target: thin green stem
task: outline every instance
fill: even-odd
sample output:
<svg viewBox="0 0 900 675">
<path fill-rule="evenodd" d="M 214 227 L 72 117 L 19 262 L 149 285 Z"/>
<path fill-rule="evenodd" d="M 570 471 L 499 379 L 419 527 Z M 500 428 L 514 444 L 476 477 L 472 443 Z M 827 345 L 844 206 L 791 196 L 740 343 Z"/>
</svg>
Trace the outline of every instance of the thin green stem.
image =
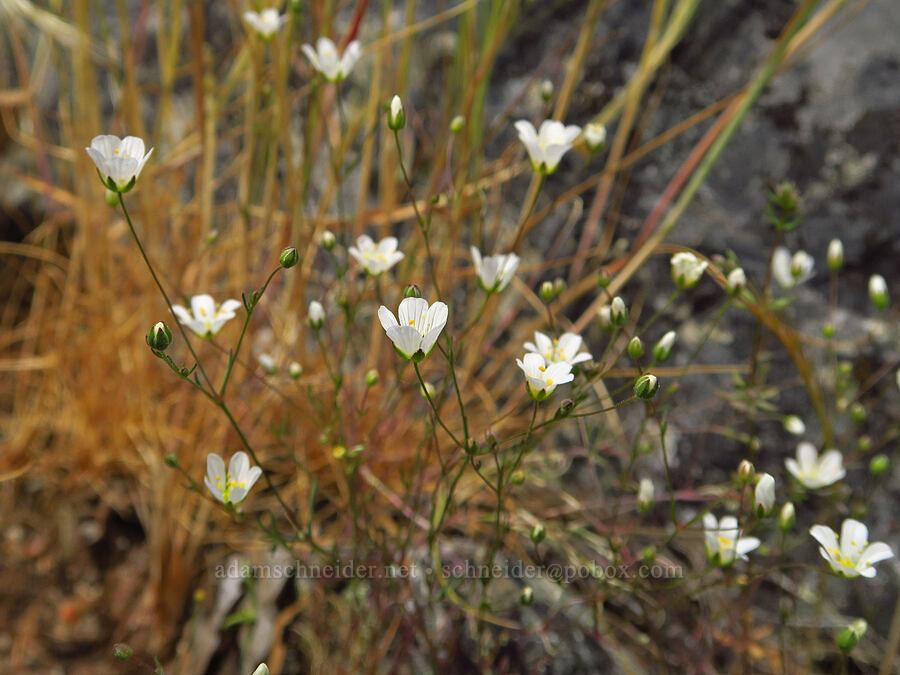
<svg viewBox="0 0 900 675">
<path fill-rule="evenodd" d="M 456 445 L 465 451 L 467 451 L 467 446 L 460 442 L 454 434 L 449 429 L 440 417 L 436 406 L 431 396 L 428 391 L 424 381 L 418 368 L 418 364 L 413 362 L 414 369 L 420 384 L 422 392 L 429 404 L 436 420 L 444 430 L 451 438 Z"/>
</svg>

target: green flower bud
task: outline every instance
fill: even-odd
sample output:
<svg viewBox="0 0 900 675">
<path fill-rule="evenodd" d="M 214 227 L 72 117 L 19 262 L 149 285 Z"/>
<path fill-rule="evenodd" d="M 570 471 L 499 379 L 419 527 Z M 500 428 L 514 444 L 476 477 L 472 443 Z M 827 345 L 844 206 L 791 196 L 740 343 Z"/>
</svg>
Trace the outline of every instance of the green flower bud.
<svg viewBox="0 0 900 675">
<path fill-rule="evenodd" d="M 525 480 L 525 475 L 523 471 L 517 470 L 511 474 L 510 479 L 511 483 L 518 486 L 523 484 Z"/>
<path fill-rule="evenodd" d="M 822 335 L 827 339 L 831 339 L 835 337 L 836 333 L 836 329 L 833 323 L 828 322 L 823 325 L 822 330 Z"/>
<path fill-rule="evenodd" d="M 176 455 L 170 453 L 165 456 L 164 461 L 169 467 L 176 468 L 179 466 L 179 461 Z"/>
<path fill-rule="evenodd" d="M 637 397 L 644 399 L 650 399 L 658 392 L 660 385 L 656 376 L 648 373 L 643 375 L 638 378 L 634 386 L 634 392 Z"/>
<path fill-rule="evenodd" d="M 656 559 L 657 551 L 655 547 L 650 544 L 643 549 L 642 553 L 642 557 L 646 562 L 651 563 Z"/>
<path fill-rule="evenodd" d="M 290 246 L 284 249 L 280 254 L 279 261 L 283 268 L 288 269 L 296 265 L 299 260 L 299 254 L 295 247 Z"/>
<path fill-rule="evenodd" d="M 859 402 L 854 402 L 850 407 L 849 411 L 852 418 L 856 423 L 861 423 L 866 420 L 867 414 L 865 407 Z"/>
<path fill-rule="evenodd" d="M 365 373 L 365 383 L 367 387 L 373 387 L 378 383 L 379 379 L 379 375 L 378 371 L 374 369 L 371 369 Z"/>
<path fill-rule="evenodd" d="M 404 298 L 421 298 L 422 296 L 421 291 L 418 286 L 412 284 L 406 286 L 404 290 Z"/>
<path fill-rule="evenodd" d="M 539 289 L 539 296 L 543 302 L 548 303 L 552 301 L 555 297 L 555 292 L 553 283 L 549 281 L 544 281 L 541 285 Z"/>
<path fill-rule="evenodd" d="M 567 290 L 567 284 L 565 280 L 558 276 L 553 282 L 553 288 L 555 296 L 559 296 L 560 295 Z"/>
<path fill-rule="evenodd" d="M 540 85 L 540 94 L 543 101 L 548 102 L 552 99 L 554 91 L 554 86 L 551 80 L 545 78 Z"/>
<path fill-rule="evenodd" d="M 464 129 L 466 120 L 462 115 L 457 115 L 451 120 L 450 127 L 450 131 L 455 134 L 458 134 Z"/>
<path fill-rule="evenodd" d="M 828 268 L 833 272 L 837 272 L 842 269 L 844 262 L 844 251 L 842 242 L 838 239 L 834 238 L 829 244 L 827 251 L 826 259 Z"/>
<path fill-rule="evenodd" d="M 867 435 L 864 435 L 859 437 L 857 441 L 857 445 L 858 449 L 862 452 L 868 452 L 871 448 L 872 444 L 871 437 Z"/>
<path fill-rule="evenodd" d="M 536 544 L 541 543 L 545 539 L 546 535 L 546 531 L 544 526 L 542 523 L 538 523 L 533 526 L 530 535 L 531 541 Z"/>
<path fill-rule="evenodd" d="M 629 356 L 636 361 L 642 357 L 644 353 L 644 346 L 642 341 L 639 337 L 635 336 L 629 342 L 627 349 Z"/>
<path fill-rule="evenodd" d="M 767 210 L 770 221 L 779 229 L 786 230 L 793 229 L 798 223 L 798 211 L 800 203 L 800 198 L 797 188 L 791 182 L 784 182 L 776 186 L 769 196 L 769 204 Z"/>
<path fill-rule="evenodd" d="M 877 309 L 882 310 L 886 309 L 890 302 L 889 295 L 886 282 L 883 276 L 877 274 L 871 276 L 868 285 L 869 296 L 872 303 Z"/>
<path fill-rule="evenodd" d="M 843 652 L 848 653 L 856 647 L 868 628 L 867 622 L 863 619 L 857 619 L 839 632 L 836 641 L 838 646 Z"/>
<path fill-rule="evenodd" d="M 173 339 L 172 332 L 164 322 L 157 322 L 150 330 L 146 336 L 146 342 L 151 349 L 158 351 L 165 351 L 172 342 Z"/>
<path fill-rule="evenodd" d="M 119 204 L 119 198 L 117 192 L 106 188 L 105 191 L 104 196 L 106 204 L 111 207 L 117 207 Z"/>
<path fill-rule="evenodd" d="M 869 469 L 873 475 L 880 475 L 885 473 L 890 468 L 890 461 L 888 456 L 884 454 L 877 454 L 870 460 Z"/>
<path fill-rule="evenodd" d="M 609 274 L 602 270 L 597 273 L 597 283 L 598 287 L 602 288 L 606 288 L 611 284 L 612 278 Z"/>
<path fill-rule="evenodd" d="M 671 354 L 677 335 L 675 331 L 669 331 L 654 345 L 653 354 L 654 360 L 658 363 L 663 363 L 668 360 Z"/>
<path fill-rule="evenodd" d="M 302 376 L 303 372 L 303 368 L 301 364 L 295 361 L 294 361 L 289 364 L 288 369 L 289 376 L 293 379 L 298 379 Z"/>
</svg>

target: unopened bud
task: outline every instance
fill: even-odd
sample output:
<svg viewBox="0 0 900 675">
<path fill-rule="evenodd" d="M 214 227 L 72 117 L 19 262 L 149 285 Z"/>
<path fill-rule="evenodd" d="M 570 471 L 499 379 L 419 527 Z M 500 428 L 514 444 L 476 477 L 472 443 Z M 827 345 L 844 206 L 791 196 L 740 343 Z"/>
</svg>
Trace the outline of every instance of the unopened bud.
<svg viewBox="0 0 900 675">
<path fill-rule="evenodd" d="M 827 339 L 831 339 L 835 337 L 836 333 L 836 329 L 833 323 L 828 322 L 823 325 L 822 330 L 822 335 Z"/>
<path fill-rule="evenodd" d="M 638 378 L 634 386 L 634 394 L 638 397 L 644 399 L 650 399 L 658 392 L 660 385 L 656 376 L 648 373 L 643 375 Z"/>
<path fill-rule="evenodd" d="M 608 330 L 612 328 L 611 311 L 609 305 L 604 305 L 597 310 L 597 318 L 598 322 L 603 329 Z"/>
<path fill-rule="evenodd" d="M 172 342 L 173 338 L 171 331 L 164 322 L 157 322 L 150 330 L 146 336 L 146 342 L 151 349 L 159 351 L 165 351 Z"/>
<path fill-rule="evenodd" d="M 856 423 L 861 423 L 866 420 L 867 414 L 865 407 L 859 402 L 854 402 L 850 407 L 849 411 L 852 418 Z"/>
<path fill-rule="evenodd" d="M 560 295 L 567 290 L 567 283 L 561 277 L 557 277 L 553 282 L 553 288 L 555 296 L 559 296 Z"/>
<path fill-rule="evenodd" d="M 164 461 L 169 467 L 176 468 L 179 466 L 179 461 L 176 455 L 170 453 L 165 456 Z"/>
<path fill-rule="evenodd" d="M 653 505 L 654 501 L 655 490 L 654 485 L 651 480 L 647 478 L 640 479 L 637 497 L 637 501 L 638 507 L 641 513 L 645 513 L 649 512 Z"/>
<path fill-rule="evenodd" d="M 546 102 L 548 102 L 552 99 L 554 91 L 554 86 L 551 80 L 545 78 L 540 85 L 540 94 L 542 99 Z"/>
<path fill-rule="evenodd" d="M 602 124 L 592 122 L 586 125 L 583 132 L 583 136 L 586 147 L 592 153 L 602 150 L 606 143 L 607 134 L 606 127 Z"/>
<path fill-rule="evenodd" d="M 289 364 L 288 369 L 289 376 L 293 379 L 298 379 L 302 376 L 303 372 L 303 367 L 298 361 L 294 361 Z"/>
<path fill-rule="evenodd" d="M 854 621 L 839 632 L 837 637 L 836 642 L 841 651 L 848 653 L 854 649 L 867 631 L 868 626 L 865 620 L 860 618 Z"/>
<path fill-rule="evenodd" d="M 523 471 L 517 470 L 511 474 L 510 479 L 512 484 L 518 486 L 523 484 L 525 480 L 525 475 Z"/>
<path fill-rule="evenodd" d="M 278 371 L 278 366 L 276 360 L 270 354 L 263 353 L 258 356 L 258 360 L 263 369 L 267 374 L 272 375 L 276 374 Z"/>
<path fill-rule="evenodd" d="M 457 115 L 451 120 L 450 127 L 450 131 L 455 134 L 459 134 L 463 130 L 465 126 L 465 118 L 461 115 Z"/>
<path fill-rule="evenodd" d="M 546 531 L 544 525 L 541 523 L 536 523 L 533 527 L 530 534 L 531 541 L 536 544 L 540 543 L 545 539 L 546 535 Z"/>
<path fill-rule="evenodd" d="M 775 497 L 775 481 L 773 476 L 768 473 L 764 473 L 758 480 L 754 493 L 757 517 L 763 517 L 769 515 L 772 511 L 774 507 Z"/>
<path fill-rule="evenodd" d="M 388 125 L 391 130 L 398 131 L 404 127 L 406 123 L 406 118 L 404 109 L 400 98 L 398 95 L 394 95 L 389 105 L 388 118 Z"/>
<path fill-rule="evenodd" d="M 436 391 L 434 385 L 429 382 L 425 382 L 424 387 L 420 387 L 420 391 L 423 397 L 427 399 L 433 399 L 435 395 Z"/>
<path fill-rule="evenodd" d="M 727 287 L 730 294 L 734 295 L 746 287 L 747 281 L 745 273 L 742 268 L 738 267 L 730 272 L 727 277 Z"/>
<path fill-rule="evenodd" d="M 778 527 L 785 532 L 789 531 L 794 525 L 796 519 L 795 512 L 795 508 L 792 502 L 786 502 L 782 507 L 779 513 L 778 520 Z"/>
<path fill-rule="evenodd" d="M 421 291 L 418 286 L 414 284 L 409 284 L 404 289 L 404 298 L 421 298 L 422 296 Z"/>
<path fill-rule="evenodd" d="M 287 247 L 280 253 L 279 261 L 282 267 L 286 269 L 293 267 L 299 262 L 299 254 L 295 247 Z"/>
<path fill-rule="evenodd" d="M 644 353 L 644 346 L 642 341 L 639 337 L 635 336 L 628 342 L 627 352 L 632 359 L 636 361 L 642 357 Z"/>
<path fill-rule="evenodd" d="M 834 272 L 838 272 L 842 269 L 844 262 L 844 249 L 841 240 L 835 238 L 829 243 L 826 256 L 827 265 L 830 270 Z"/>
<path fill-rule="evenodd" d="M 890 300 L 886 282 L 883 276 L 877 274 L 870 277 L 868 287 L 869 296 L 872 303 L 878 309 L 883 310 L 888 307 Z"/>
<path fill-rule="evenodd" d="M 522 590 L 520 594 L 520 603 L 524 606 L 529 606 L 533 604 L 534 600 L 534 596 L 533 589 L 529 586 L 525 586 Z"/>
<path fill-rule="evenodd" d="M 337 242 L 336 237 L 333 232 L 329 230 L 325 230 L 322 234 L 320 240 L 321 245 L 325 250 L 329 251 L 333 250 Z"/>
<path fill-rule="evenodd" d="M 374 369 L 371 369 L 365 373 L 365 383 L 367 387 L 373 387 L 378 383 L 379 379 L 379 375 L 378 371 Z"/>
<path fill-rule="evenodd" d="M 118 193 L 106 187 L 105 191 L 104 198 L 107 205 L 111 207 L 115 207 L 119 205 L 119 198 Z"/>
<path fill-rule="evenodd" d="M 886 472 L 891 464 L 888 456 L 884 454 L 877 454 L 870 461 L 869 470 L 874 475 L 880 475 Z"/>
<path fill-rule="evenodd" d="M 785 430 L 789 433 L 795 435 L 802 435 L 805 433 L 806 429 L 805 425 L 802 419 L 795 415 L 788 415 L 782 418 L 782 423 Z"/>
<path fill-rule="evenodd" d="M 314 300 L 310 302 L 308 309 L 308 315 L 307 319 L 310 326 L 313 330 L 318 331 L 323 327 L 325 319 L 325 312 L 323 307 L 320 302 Z"/>
<path fill-rule="evenodd" d="M 539 296 L 543 302 L 548 303 L 552 301 L 555 297 L 554 286 L 552 282 L 548 281 L 544 281 L 541 285 L 539 289 Z"/>
<path fill-rule="evenodd" d="M 626 323 L 628 316 L 628 311 L 624 302 L 620 296 L 615 296 L 610 304 L 610 318 L 613 325 L 621 327 Z"/>
<path fill-rule="evenodd" d="M 654 360 L 658 363 L 663 363 L 668 360 L 671 354 L 677 335 L 675 331 L 667 331 L 655 345 L 653 351 Z"/>
<path fill-rule="evenodd" d="M 754 477 L 755 469 L 752 463 L 748 460 L 744 459 L 739 463 L 738 470 L 738 478 L 743 483 L 747 483 Z"/>
</svg>

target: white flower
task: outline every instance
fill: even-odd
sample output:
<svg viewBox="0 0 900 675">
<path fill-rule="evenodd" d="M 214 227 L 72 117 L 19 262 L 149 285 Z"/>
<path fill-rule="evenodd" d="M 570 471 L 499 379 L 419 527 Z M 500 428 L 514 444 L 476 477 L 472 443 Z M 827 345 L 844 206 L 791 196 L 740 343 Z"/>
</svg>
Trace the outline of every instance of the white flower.
<svg viewBox="0 0 900 675">
<path fill-rule="evenodd" d="M 563 334 L 557 339 L 552 339 L 543 333 L 534 332 L 535 343 L 526 342 L 523 347 L 529 352 L 541 355 L 547 363 L 567 362 L 570 366 L 593 359 L 589 352 L 579 352 L 583 341 L 580 335 L 568 332 Z"/>
<path fill-rule="evenodd" d="M 515 274 L 521 260 L 515 253 L 493 255 L 482 258 L 481 253 L 474 245 L 470 249 L 474 264 L 482 288 L 489 293 L 498 293 L 505 289 Z"/>
<path fill-rule="evenodd" d="M 259 665 L 253 673 L 252 675 L 270 675 L 269 668 L 265 662 L 259 664 Z"/>
<path fill-rule="evenodd" d="M 361 46 L 358 40 L 351 41 L 345 49 L 343 55 L 339 56 L 336 46 L 328 37 L 320 37 L 316 44 L 316 50 L 310 44 L 304 44 L 301 48 L 313 66 L 317 70 L 329 81 L 338 82 L 347 78 L 361 55 Z"/>
<path fill-rule="evenodd" d="M 399 241 L 394 237 L 387 237 L 376 244 L 368 235 L 361 235 L 356 242 L 356 246 L 348 247 L 348 253 L 356 259 L 365 269 L 368 274 L 376 276 L 388 270 L 404 258 L 404 254 L 396 250 Z"/>
<path fill-rule="evenodd" d="M 591 122 L 586 125 L 583 132 L 584 141 L 587 147 L 591 152 L 595 152 L 603 147 L 606 141 L 607 133 L 605 125 Z"/>
<path fill-rule="evenodd" d="M 721 566 L 730 565 L 737 557 L 747 561 L 747 553 L 757 548 L 760 544 L 760 540 L 755 537 L 741 537 L 736 518 L 732 516 L 725 516 L 719 521 L 710 513 L 706 513 L 703 518 L 705 533 L 706 552 L 710 561 Z"/>
<path fill-rule="evenodd" d="M 853 519 L 845 519 L 841 528 L 840 541 L 832 529 L 823 525 L 815 525 L 810 528 L 810 535 L 821 544 L 819 551 L 823 558 L 828 561 L 833 571 L 840 575 L 847 577 L 863 576 L 870 578 L 876 576 L 876 571 L 873 566 L 877 562 L 891 558 L 894 554 L 889 546 L 882 542 L 869 543 L 867 527 L 862 523 Z"/>
<path fill-rule="evenodd" d="M 85 149 L 94 162 L 106 186 L 112 190 L 119 192 L 129 191 L 134 184 L 152 153 L 154 148 L 145 153 L 144 141 L 138 137 L 130 136 L 121 139 L 113 135 L 100 135 L 93 138 L 90 147 Z"/>
<path fill-rule="evenodd" d="M 814 275 L 814 259 L 803 251 L 798 251 L 792 255 L 785 247 L 778 247 L 774 252 L 772 260 L 772 274 L 775 280 L 785 289 L 789 289 L 806 281 Z"/>
<path fill-rule="evenodd" d="M 785 460 L 786 468 L 801 484 L 810 489 L 817 489 L 831 485 L 845 476 L 846 472 L 842 465 L 842 455 L 837 449 L 827 450 L 820 458 L 815 448 L 811 443 L 803 442 L 797 446 L 797 459 L 789 458 Z"/>
<path fill-rule="evenodd" d="M 757 514 L 760 516 L 768 515 L 774 509 L 775 495 L 775 481 L 773 476 L 768 473 L 764 473 L 759 479 L 756 486 L 754 494 Z"/>
<path fill-rule="evenodd" d="M 558 385 L 573 381 L 574 376 L 571 372 L 571 364 L 565 361 L 553 363 L 546 361 L 540 354 L 528 353 L 522 360 L 516 359 L 517 364 L 524 372 L 526 379 L 526 387 L 530 396 L 537 401 L 543 400 L 549 397 Z"/>
<path fill-rule="evenodd" d="M 639 509 L 645 512 L 651 508 L 654 502 L 654 496 L 655 490 L 653 482 L 647 478 L 642 478 L 639 483 L 637 498 Z"/>
<path fill-rule="evenodd" d="M 307 317 L 309 325 L 315 330 L 321 329 L 324 323 L 326 317 L 324 309 L 320 302 L 314 300 L 309 303 Z"/>
<path fill-rule="evenodd" d="M 618 326 L 622 326 L 627 320 L 628 314 L 628 310 L 623 300 L 620 296 L 615 296 L 610 303 L 610 318 L 613 325 Z"/>
<path fill-rule="evenodd" d="M 693 254 L 689 252 L 683 251 L 673 255 L 671 259 L 671 268 L 673 280 L 680 289 L 688 289 L 696 285 L 708 265 L 707 261 L 701 261 Z"/>
<path fill-rule="evenodd" d="M 235 310 L 243 305 L 240 301 L 232 299 L 227 300 L 217 307 L 213 298 L 208 294 L 194 295 L 190 300 L 191 311 L 180 305 L 173 305 L 172 309 L 181 324 L 186 326 L 196 334 L 202 337 L 209 337 L 217 334 L 228 320 L 236 317 Z"/>
<path fill-rule="evenodd" d="M 281 15 L 276 8 L 268 8 L 259 13 L 252 11 L 246 11 L 243 15 L 244 20 L 264 38 L 270 38 L 288 19 L 287 15 Z"/>
<path fill-rule="evenodd" d="M 225 504 L 236 504 L 242 501 L 262 473 L 262 469 L 258 467 L 250 467 L 248 455 L 244 451 L 239 451 L 232 456 L 226 473 L 224 461 L 220 456 L 214 453 L 209 454 L 207 460 L 207 474 L 205 478 L 205 484 L 212 494 L 220 501 Z"/>
<path fill-rule="evenodd" d="M 520 141 L 524 144 L 529 155 L 532 167 L 536 172 L 547 175 L 555 171 L 562 157 L 572 146 L 574 141 L 581 132 L 581 128 L 575 125 L 566 126 L 560 121 L 546 120 L 542 122 L 537 133 L 531 122 L 524 120 L 515 122 Z"/>
<path fill-rule="evenodd" d="M 401 300 L 396 317 L 388 308 L 382 305 L 378 311 L 378 317 L 387 335 L 392 341 L 396 350 L 405 358 L 419 361 L 426 357 L 433 348 L 448 319 L 448 306 L 442 302 L 435 302 L 431 307 L 425 299 L 412 297 Z"/>
</svg>

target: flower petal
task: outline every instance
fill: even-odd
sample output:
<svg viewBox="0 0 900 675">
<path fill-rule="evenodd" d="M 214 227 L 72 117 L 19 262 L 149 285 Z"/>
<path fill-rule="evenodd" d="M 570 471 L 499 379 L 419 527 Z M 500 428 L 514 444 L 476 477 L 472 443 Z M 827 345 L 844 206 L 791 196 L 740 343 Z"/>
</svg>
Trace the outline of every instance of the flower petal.
<svg viewBox="0 0 900 675">
<path fill-rule="evenodd" d="M 392 328 L 399 326 L 398 320 L 390 310 L 386 306 L 382 305 L 378 311 L 378 317 L 384 330 L 387 331 Z"/>
</svg>

